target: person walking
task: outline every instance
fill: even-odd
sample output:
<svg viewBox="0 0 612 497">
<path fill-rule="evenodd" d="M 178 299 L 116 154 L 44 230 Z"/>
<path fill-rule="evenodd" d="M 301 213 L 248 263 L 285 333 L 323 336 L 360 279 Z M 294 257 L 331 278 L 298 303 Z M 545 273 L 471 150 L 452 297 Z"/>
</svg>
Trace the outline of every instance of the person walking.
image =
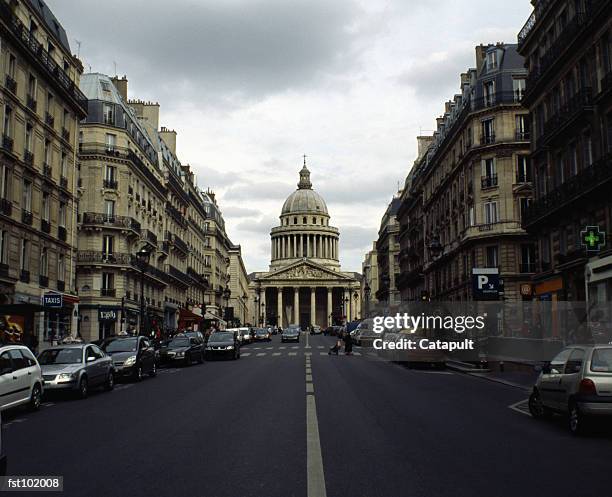
<svg viewBox="0 0 612 497">
<path fill-rule="evenodd" d="M 351 335 L 348 331 L 346 332 L 345 333 L 344 339 L 345 345 L 345 355 L 352 355 L 352 339 Z"/>
<path fill-rule="evenodd" d="M 339 351 L 342 345 L 342 342 L 340 338 L 339 337 L 336 341 L 335 345 L 329 350 L 328 355 L 332 355 L 333 354 L 338 355 L 339 353 Z"/>
</svg>

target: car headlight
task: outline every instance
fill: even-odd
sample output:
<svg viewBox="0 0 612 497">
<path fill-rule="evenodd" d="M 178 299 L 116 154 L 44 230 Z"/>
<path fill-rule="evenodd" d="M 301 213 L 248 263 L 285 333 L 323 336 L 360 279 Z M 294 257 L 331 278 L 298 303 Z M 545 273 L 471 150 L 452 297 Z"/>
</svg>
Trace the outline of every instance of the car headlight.
<svg viewBox="0 0 612 497">
<path fill-rule="evenodd" d="M 73 373 L 62 373 L 58 375 L 57 375 L 56 379 L 59 381 L 66 380 L 70 380 L 75 378 L 75 374 Z"/>
<path fill-rule="evenodd" d="M 178 351 L 177 353 L 176 351 L 176 356 L 179 357 L 183 357 L 185 354 L 186 353 L 182 351 Z"/>
<path fill-rule="evenodd" d="M 134 355 L 127 358 L 124 363 L 124 366 L 130 366 L 135 364 L 137 358 L 136 355 Z"/>
<path fill-rule="evenodd" d="M 233 345 L 229 345 L 225 348 L 228 350 L 230 350 L 234 348 L 234 347 Z"/>
<path fill-rule="evenodd" d="M 204 349 L 208 350 L 212 350 L 212 346 L 206 346 L 206 348 Z"/>
</svg>

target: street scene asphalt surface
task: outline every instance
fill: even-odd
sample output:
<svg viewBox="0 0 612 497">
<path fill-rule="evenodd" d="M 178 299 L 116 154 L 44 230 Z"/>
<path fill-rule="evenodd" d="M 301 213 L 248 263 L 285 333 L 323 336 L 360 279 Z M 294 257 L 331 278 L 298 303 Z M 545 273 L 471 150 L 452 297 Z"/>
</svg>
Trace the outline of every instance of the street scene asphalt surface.
<svg viewBox="0 0 612 497">
<path fill-rule="evenodd" d="M 515 406 L 528 397 L 524 390 L 451 371 L 410 370 L 400 365 L 380 361 L 357 347 L 355 356 L 327 356 L 334 339 L 321 336 L 302 336 L 300 344 L 281 344 L 279 335 L 270 342 L 243 345 L 240 361 L 217 360 L 182 368 L 167 368 L 140 383 L 118 384 L 112 393 L 93 392 L 87 400 L 74 400 L 60 396 L 47 397 L 39 413 L 17 410 L 5 415 L 4 440 L 9 475 L 52 475 L 64 477 L 64 496 L 128 496 L 298 497 L 515 496 L 610 496 L 612 448 L 612 430 L 602 429 L 584 439 L 571 436 L 562 417 L 548 422 L 535 421 Z M 307 414 L 309 401 L 317 408 Z"/>
</svg>

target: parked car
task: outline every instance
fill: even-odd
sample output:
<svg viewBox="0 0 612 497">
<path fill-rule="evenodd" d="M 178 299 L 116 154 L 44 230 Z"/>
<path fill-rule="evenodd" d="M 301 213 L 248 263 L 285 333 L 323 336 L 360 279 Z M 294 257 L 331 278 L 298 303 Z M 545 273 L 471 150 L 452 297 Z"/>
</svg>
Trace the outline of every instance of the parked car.
<svg viewBox="0 0 612 497">
<path fill-rule="evenodd" d="M 41 352 L 37 357 L 41 367 L 46 391 L 57 390 L 71 391 L 75 393 L 81 398 L 86 398 L 91 388 L 102 387 L 108 391 L 114 389 L 114 378 L 115 372 L 112 359 L 95 344 L 76 344 L 52 347 Z"/>
<path fill-rule="evenodd" d="M 320 326 L 316 325 L 313 325 L 311 329 L 311 335 L 313 335 L 322 334 L 322 330 Z"/>
<path fill-rule="evenodd" d="M 142 336 L 122 336 L 120 337 L 111 337 L 104 340 L 101 348 L 112 358 L 117 378 L 130 378 L 136 381 L 142 380 L 144 374 L 148 374 L 153 378 L 156 374 L 155 352 L 148 339 Z"/>
<path fill-rule="evenodd" d="M 240 343 L 236 334 L 232 332 L 221 331 L 219 332 L 215 332 L 211 334 L 205 349 L 205 354 L 207 359 L 214 357 L 222 357 L 235 359 L 240 359 Z"/>
<path fill-rule="evenodd" d="M 199 331 L 187 331 L 179 335 L 183 336 L 197 340 L 200 344 L 204 344 L 205 340 L 203 334 Z"/>
<path fill-rule="evenodd" d="M 251 343 L 253 339 L 251 334 L 251 330 L 246 327 L 242 327 L 244 328 L 239 328 L 241 339 L 241 343 L 243 344 L 247 343 Z"/>
<path fill-rule="evenodd" d="M 204 344 L 196 338 L 186 336 L 184 335 L 178 335 L 161 347 L 160 352 L 160 359 L 161 363 L 168 363 L 179 362 L 186 366 L 191 365 L 194 360 L 201 364 L 204 360 Z"/>
<path fill-rule="evenodd" d="M 22 405 L 27 405 L 33 410 L 39 409 L 44 389 L 44 382 L 40 366 L 33 354 L 27 347 L 19 345 L 8 345 L 0 347 L 0 411 Z"/>
<path fill-rule="evenodd" d="M 580 434 L 587 429 L 591 417 L 612 416 L 612 345 L 574 345 L 564 349 L 549 363 L 542 368 L 529 399 L 529 410 L 534 418 L 548 417 L 555 412 L 568 415 L 571 433 Z"/>
<path fill-rule="evenodd" d="M 269 328 L 256 328 L 254 331 L 253 337 L 254 341 L 271 341 L 271 335 L 268 329 Z"/>
<path fill-rule="evenodd" d="M 299 343 L 301 331 L 299 325 L 291 325 L 286 328 L 281 336 L 281 343 L 292 341 L 298 342 Z"/>
</svg>

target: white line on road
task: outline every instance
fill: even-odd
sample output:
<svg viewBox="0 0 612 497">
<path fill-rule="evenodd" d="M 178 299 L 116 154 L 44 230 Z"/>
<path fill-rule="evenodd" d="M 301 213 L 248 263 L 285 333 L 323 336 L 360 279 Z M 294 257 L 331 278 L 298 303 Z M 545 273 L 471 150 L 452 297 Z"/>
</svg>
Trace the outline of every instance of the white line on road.
<svg viewBox="0 0 612 497">
<path fill-rule="evenodd" d="M 307 395 L 306 402 L 307 445 L 307 497 L 326 497 L 326 490 L 324 472 L 321 449 L 315 398 L 314 395 Z M 307 393 L 308 391 L 308 383 L 307 385 Z"/>
<path fill-rule="evenodd" d="M 282 354 L 279 352 L 276 352 L 272 353 L 272 356 L 279 356 Z"/>
<path fill-rule="evenodd" d="M 311 383 L 306 383 L 306 393 L 314 393 L 314 385 Z"/>
<path fill-rule="evenodd" d="M 272 350 L 274 348 L 272 347 L 267 347 L 264 349 L 268 350 Z"/>
<path fill-rule="evenodd" d="M 524 400 L 520 401 L 509 406 L 507 407 L 512 410 L 520 413 L 527 416 L 531 417 L 531 415 L 529 412 L 522 409 L 518 406 L 523 405 L 526 409 L 527 407 L 528 402 L 529 398 Z"/>
<path fill-rule="evenodd" d="M 298 349 L 300 347 L 298 346 L 293 346 L 290 348 L 294 349 Z"/>
<path fill-rule="evenodd" d="M 325 347 L 321 345 L 317 346 L 318 349 L 324 349 Z"/>
<path fill-rule="evenodd" d="M 312 374 L 306 374 L 306 380 L 307 382 L 311 382 L 313 381 L 312 376 Z"/>
<path fill-rule="evenodd" d="M 267 354 L 265 353 L 257 353 L 256 356 L 259 357 L 264 356 Z"/>
<path fill-rule="evenodd" d="M 307 367 L 310 365 L 307 365 L 306 370 L 306 374 L 312 374 L 312 370 L 311 367 Z"/>
<path fill-rule="evenodd" d="M 309 359 L 312 354 L 311 352 L 305 352 L 304 355 Z"/>
<path fill-rule="evenodd" d="M 280 345 L 279 350 L 283 350 L 287 348 L 285 346 L 281 346 Z"/>
<path fill-rule="evenodd" d="M 320 352 L 320 356 L 321 354 L 323 356 L 328 354 L 328 352 Z"/>
<path fill-rule="evenodd" d="M 241 356 L 249 356 L 252 354 L 249 352 L 241 352 Z"/>
<path fill-rule="evenodd" d="M 289 352 L 288 355 L 291 356 L 295 356 L 298 354 L 295 352 Z"/>
</svg>

